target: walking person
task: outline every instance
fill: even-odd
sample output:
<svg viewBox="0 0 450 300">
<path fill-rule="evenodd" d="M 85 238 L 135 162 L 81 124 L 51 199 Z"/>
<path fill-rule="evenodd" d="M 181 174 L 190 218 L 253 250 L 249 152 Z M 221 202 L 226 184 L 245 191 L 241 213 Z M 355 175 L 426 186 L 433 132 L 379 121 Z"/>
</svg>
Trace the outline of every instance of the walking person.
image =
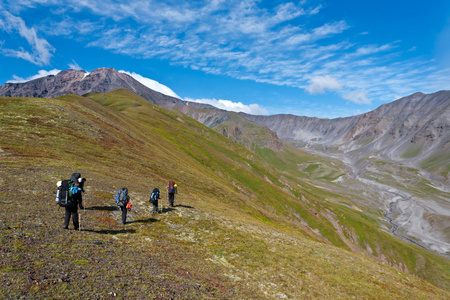
<svg viewBox="0 0 450 300">
<path fill-rule="evenodd" d="M 127 212 L 129 210 L 131 210 L 131 205 L 130 198 L 128 194 L 128 190 L 127 188 L 123 188 L 118 191 L 115 201 L 120 208 L 122 213 L 122 224 L 124 225 L 126 224 Z"/>
<path fill-rule="evenodd" d="M 168 190 L 168 196 L 169 204 L 172 208 L 174 206 L 175 194 L 177 194 L 177 186 L 173 181 L 169 181 Z"/>
<path fill-rule="evenodd" d="M 73 223 L 75 231 L 79 229 L 79 225 L 78 210 L 79 201 L 81 194 L 80 181 L 73 182 L 69 180 L 65 180 L 59 183 L 57 197 L 57 201 L 60 205 L 65 207 L 65 212 L 64 229 L 69 229 L 69 224 L 71 216 Z"/>
<path fill-rule="evenodd" d="M 158 199 L 160 199 L 160 192 L 158 188 L 154 188 L 150 196 L 150 202 L 153 204 L 153 208 L 152 213 L 159 213 L 158 206 Z"/>
</svg>

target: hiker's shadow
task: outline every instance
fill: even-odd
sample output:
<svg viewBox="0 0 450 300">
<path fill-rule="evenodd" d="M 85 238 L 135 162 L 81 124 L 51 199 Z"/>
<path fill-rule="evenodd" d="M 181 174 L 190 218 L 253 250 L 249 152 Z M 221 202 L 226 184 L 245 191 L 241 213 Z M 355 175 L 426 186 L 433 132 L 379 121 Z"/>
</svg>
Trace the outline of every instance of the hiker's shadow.
<svg viewBox="0 0 450 300">
<path fill-rule="evenodd" d="M 148 223 L 159 222 L 159 220 L 153 218 L 149 218 L 147 219 L 137 220 L 129 221 L 126 223 Z"/>
<path fill-rule="evenodd" d="M 178 204 L 174 206 L 177 207 L 181 207 L 186 208 L 193 209 L 194 207 L 186 205 Z"/>
<path fill-rule="evenodd" d="M 84 209 L 89 210 L 97 210 L 110 211 L 114 211 L 119 210 L 119 207 L 117 206 L 95 206 L 91 207 L 87 207 Z"/>
<path fill-rule="evenodd" d="M 107 229 L 101 230 L 83 229 L 81 231 L 96 233 L 103 234 L 114 234 L 112 235 L 119 234 L 136 233 L 136 231 L 135 229 L 131 229 L 113 230 L 105 230 Z"/>
<path fill-rule="evenodd" d="M 169 207 L 164 207 L 161 209 L 161 213 L 171 212 L 172 211 L 176 210 L 175 208 Z"/>
</svg>

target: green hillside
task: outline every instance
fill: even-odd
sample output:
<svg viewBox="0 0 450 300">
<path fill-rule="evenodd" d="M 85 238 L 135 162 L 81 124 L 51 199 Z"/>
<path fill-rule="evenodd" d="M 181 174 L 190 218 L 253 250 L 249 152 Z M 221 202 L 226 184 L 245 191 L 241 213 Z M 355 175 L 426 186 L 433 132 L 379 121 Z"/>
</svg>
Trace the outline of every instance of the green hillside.
<svg viewBox="0 0 450 300">
<path fill-rule="evenodd" d="M 369 207 L 355 207 L 348 195 L 313 185 L 310 178 L 331 180 L 339 176 L 339 169 L 330 167 L 316 158 L 289 147 L 274 151 L 254 145 L 254 153 L 179 112 L 163 109 L 123 88 L 104 94 L 68 95 L 54 99 L 20 98 L 0 98 L 0 232 L 1 244 L 0 273 L 4 279 L 0 286 L 0 293 L 8 298 L 31 297 L 130 298 L 247 299 L 284 298 L 297 299 L 332 298 L 397 299 L 449 299 L 450 264 L 447 259 L 394 238 L 380 229 L 377 219 L 380 213 Z M 62 230 L 64 211 L 55 205 L 56 182 L 69 177 L 72 172 L 80 172 L 86 179 L 85 210 L 81 210 L 81 231 Z M 164 190 L 170 179 L 179 185 L 175 208 L 167 207 L 167 196 L 163 194 L 163 213 L 152 216 L 149 195 L 154 186 Z M 129 188 L 133 207 L 128 217 L 129 225 L 119 225 L 120 214 L 113 203 L 115 191 L 124 186 Z"/>
</svg>

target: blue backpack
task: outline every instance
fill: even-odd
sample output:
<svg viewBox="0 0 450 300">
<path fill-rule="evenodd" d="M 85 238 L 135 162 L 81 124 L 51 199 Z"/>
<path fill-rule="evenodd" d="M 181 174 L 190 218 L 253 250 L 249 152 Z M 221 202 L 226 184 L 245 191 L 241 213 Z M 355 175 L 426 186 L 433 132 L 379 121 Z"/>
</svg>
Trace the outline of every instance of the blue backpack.
<svg viewBox="0 0 450 300">
<path fill-rule="evenodd" d="M 128 190 L 127 188 L 123 188 L 119 190 L 115 201 L 119 207 L 126 207 L 126 205 L 128 201 Z"/>
<path fill-rule="evenodd" d="M 155 203 L 160 197 L 159 198 L 160 192 L 158 188 L 154 188 L 150 196 L 150 201 L 151 203 Z"/>
</svg>

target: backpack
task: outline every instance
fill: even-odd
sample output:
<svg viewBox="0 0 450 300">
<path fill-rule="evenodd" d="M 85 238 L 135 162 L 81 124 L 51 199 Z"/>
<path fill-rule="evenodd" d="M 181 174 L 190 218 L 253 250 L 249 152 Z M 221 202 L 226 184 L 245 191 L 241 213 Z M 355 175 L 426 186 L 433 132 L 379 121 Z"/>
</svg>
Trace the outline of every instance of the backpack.
<svg viewBox="0 0 450 300">
<path fill-rule="evenodd" d="M 73 182 L 79 181 L 80 177 L 81 179 L 81 174 L 79 173 L 73 173 L 71 176 L 70 180 Z"/>
<path fill-rule="evenodd" d="M 174 184 L 176 184 L 172 181 L 170 181 L 169 184 L 168 192 L 171 194 L 175 193 L 175 189 Z"/>
<path fill-rule="evenodd" d="M 117 204 L 119 207 L 126 207 L 126 206 L 128 199 L 128 189 L 126 188 L 122 188 L 122 189 L 118 191 L 118 195 Z"/>
<path fill-rule="evenodd" d="M 58 204 L 62 207 L 71 207 L 75 206 L 75 202 L 73 198 L 72 190 L 71 189 L 74 185 L 73 181 L 71 180 L 63 180 L 58 188 L 58 196 L 59 200 Z"/>
<path fill-rule="evenodd" d="M 155 203 L 160 197 L 159 196 L 160 192 L 158 188 L 154 188 L 150 196 L 150 201 L 151 203 Z"/>
</svg>

